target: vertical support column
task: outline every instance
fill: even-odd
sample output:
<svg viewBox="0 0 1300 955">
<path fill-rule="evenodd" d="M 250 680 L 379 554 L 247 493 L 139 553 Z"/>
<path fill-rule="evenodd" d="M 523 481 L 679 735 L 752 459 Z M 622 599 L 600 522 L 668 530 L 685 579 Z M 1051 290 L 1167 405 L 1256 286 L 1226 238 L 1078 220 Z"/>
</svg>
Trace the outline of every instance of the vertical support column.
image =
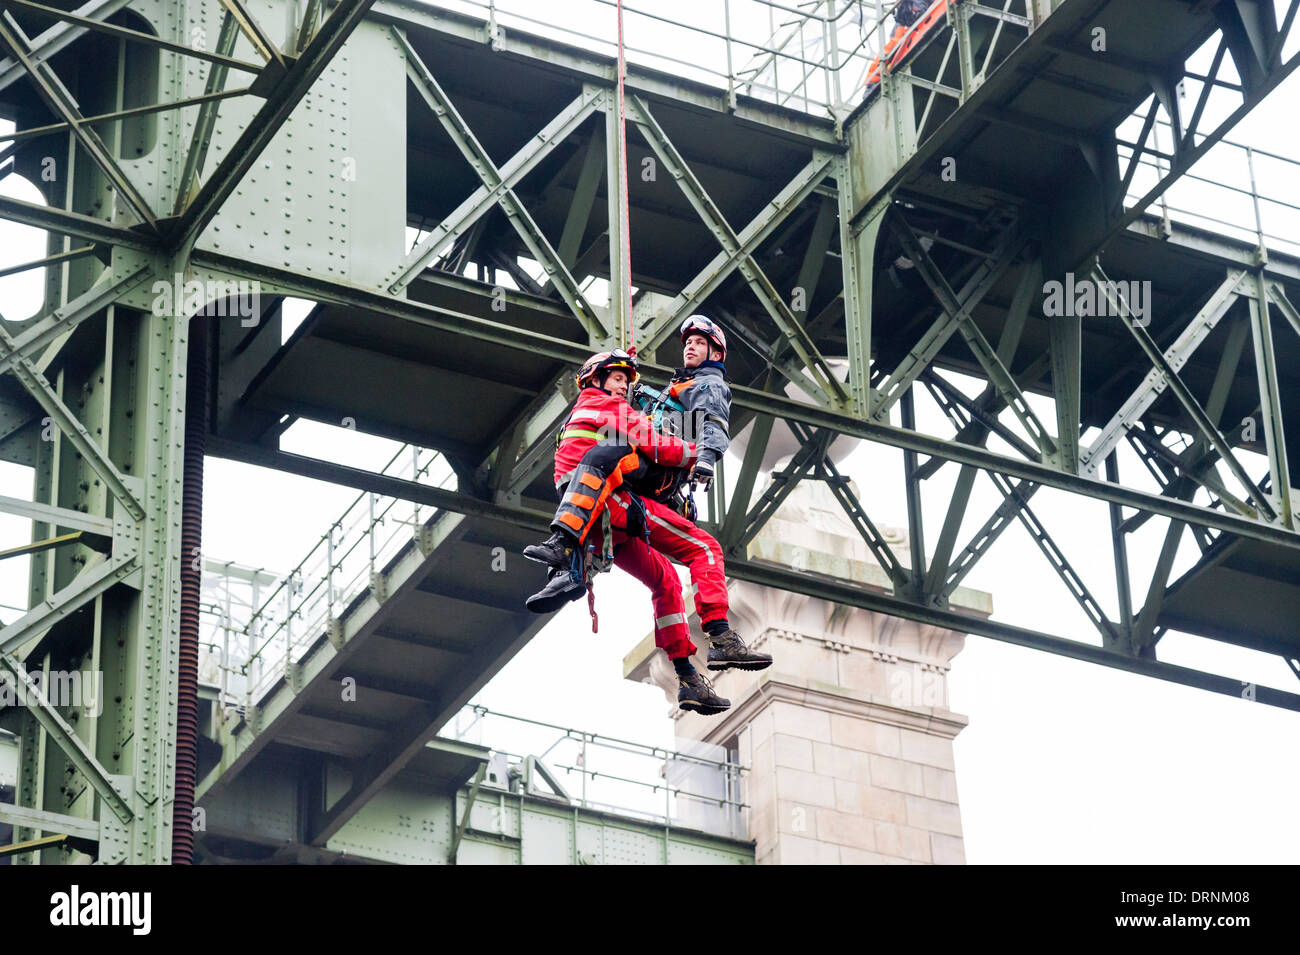
<svg viewBox="0 0 1300 955">
<path fill-rule="evenodd" d="M 1285 526 L 1295 528 L 1290 491 L 1290 478 L 1275 356 L 1268 310 L 1268 295 L 1262 272 L 1252 277 L 1253 293 L 1248 301 L 1263 428 L 1272 484 L 1271 497 L 1280 522 Z"/>
<path fill-rule="evenodd" d="M 948 16 L 953 28 L 956 40 L 961 81 L 961 101 L 963 105 L 975 89 L 975 74 L 973 59 L 972 39 L 970 33 L 970 14 L 966 4 L 958 0 L 951 0 L 948 9 Z"/>
<path fill-rule="evenodd" d="M 1117 627 L 1126 644 L 1125 652 L 1133 653 L 1133 617 L 1131 587 L 1125 532 L 1121 528 L 1123 517 L 1121 506 L 1111 501 L 1109 508 L 1118 609 L 1118 620 Z M 1105 463 L 1106 480 L 1110 483 L 1120 485 L 1120 478 L 1117 452 L 1113 451 L 1107 457 Z"/>
<path fill-rule="evenodd" d="M 1077 474 L 1079 469 L 1079 428 L 1081 376 L 1081 320 L 1078 316 L 1062 315 L 1049 318 L 1050 354 L 1057 425 L 1057 466 L 1072 474 Z"/>
<path fill-rule="evenodd" d="M 188 317 L 174 314 L 170 304 L 154 313 L 117 311 L 114 348 L 122 352 L 107 359 L 132 370 L 128 376 L 119 376 L 112 396 L 115 434 L 114 449 L 120 467 L 136 486 L 146 514 L 139 525 L 139 590 L 124 588 L 114 594 L 115 612 L 105 623 L 102 655 L 106 698 L 123 700 L 113 708 L 115 719 L 100 732 L 97 756 L 109 772 L 127 778 L 133 812 L 123 862 L 165 864 L 171 862 L 176 740 L 181 561 L 190 557 L 182 554 L 181 532 Z M 161 260 L 154 264 L 157 276 L 168 279 L 186 269 L 183 261 Z"/>
<path fill-rule="evenodd" d="M 912 598 L 918 602 L 924 602 L 926 573 L 925 550 L 920 483 L 916 475 L 918 464 L 917 453 L 906 449 L 903 453 L 906 499 L 908 516 Z M 900 400 L 901 423 L 903 428 L 909 431 L 916 431 L 913 390 L 910 384 Z"/>
<path fill-rule="evenodd" d="M 19 760 L 15 798 L 17 805 L 39 808 L 44 807 L 45 789 L 45 758 L 48 742 L 46 732 L 29 710 L 25 708 L 21 718 L 19 738 Z M 44 852 L 21 853 L 14 858 L 14 865 L 41 864 Z M 36 830 L 24 827 L 14 827 L 14 842 L 31 841 L 39 836 Z M 48 686 L 48 672 L 44 672 L 42 686 Z"/>
<path fill-rule="evenodd" d="M 839 209 L 841 254 L 847 351 L 849 366 L 848 386 L 851 414 L 866 421 L 871 413 L 870 363 L 872 326 L 872 301 L 874 278 L 874 252 L 888 202 L 879 202 L 860 227 L 853 227 L 853 198 L 851 158 L 845 155 L 836 160 L 835 171 Z"/>
<path fill-rule="evenodd" d="M 626 185 L 624 175 L 626 143 L 623 134 L 623 123 L 616 98 L 612 94 L 606 97 L 606 129 L 605 134 L 609 256 L 609 318 L 616 328 L 620 345 L 626 349 L 630 316 L 628 312 L 630 277 L 627 273 L 627 222 L 624 216 Z"/>
</svg>

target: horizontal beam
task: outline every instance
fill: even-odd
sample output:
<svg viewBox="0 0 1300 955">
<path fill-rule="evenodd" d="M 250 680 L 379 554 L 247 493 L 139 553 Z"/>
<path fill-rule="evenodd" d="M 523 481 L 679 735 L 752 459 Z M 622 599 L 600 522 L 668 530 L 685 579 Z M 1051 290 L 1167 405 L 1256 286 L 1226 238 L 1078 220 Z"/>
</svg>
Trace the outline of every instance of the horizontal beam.
<svg viewBox="0 0 1300 955">
<path fill-rule="evenodd" d="M 29 828 L 48 833 L 58 833 L 97 843 L 100 835 L 100 823 L 94 820 L 60 814 L 16 805 L 0 803 L 0 822 L 8 823 L 16 828 Z"/>
<path fill-rule="evenodd" d="M 451 491 L 344 465 L 252 444 L 233 441 L 209 435 L 205 450 L 208 455 L 243 462 L 430 506 L 455 513 L 495 520 L 514 525 L 522 523 L 543 531 L 548 528 L 552 518 L 551 514 L 523 508 L 514 508 L 479 499 L 457 491 Z"/>
<path fill-rule="evenodd" d="M 924 454 L 1087 496 L 1097 500 L 1114 502 L 1194 524 L 1223 530 L 1248 538 L 1300 549 L 1300 534 L 1272 525 L 1242 517 L 1218 513 L 1206 508 L 1169 500 L 1157 494 L 1116 486 L 1103 481 L 1068 473 L 1049 466 L 1011 458 L 995 452 L 873 422 L 869 422 L 739 385 L 732 385 L 733 406 L 820 428 L 829 427 L 844 435 Z"/>
<path fill-rule="evenodd" d="M 0 496 L 0 512 L 12 514 L 56 527 L 69 528 L 112 537 L 113 532 L 113 523 L 111 519 L 68 509 L 6 496 Z"/>
<path fill-rule="evenodd" d="M 89 241 L 108 243 L 118 247 L 144 252 L 152 252 L 157 247 L 149 238 L 139 232 L 114 225 L 106 220 L 36 203 L 0 196 L 0 218 L 10 221 Z"/>
<path fill-rule="evenodd" d="M 1099 480 L 1065 472 L 1049 466 L 1012 458 L 981 448 L 962 444 L 858 418 L 749 387 L 732 384 L 733 408 L 833 430 L 841 434 L 964 464 L 1180 520 L 1300 550 L 1300 533 L 1257 521 L 1167 499 L 1158 494 L 1119 487 Z M 369 310 L 432 327 L 453 331 L 462 337 L 480 340 L 578 366 L 590 355 L 585 345 L 505 325 L 471 314 L 399 299 L 330 280 L 196 249 L 192 263 L 278 286 L 296 296 Z M 643 361 L 642 371 L 666 381 L 672 376 L 673 368 Z"/>
<path fill-rule="evenodd" d="M 1151 660 L 1126 656 L 1114 651 L 975 616 L 930 607 L 818 575 L 768 563 L 728 557 L 727 572 L 730 577 L 961 632 L 973 634 L 1181 684 L 1240 697 L 1242 681 Z M 265 466 L 278 466 L 277 459 L 295 459 L 314 477 L 326 479 L 329 474 L 356 480 L 351 486 L 423 503 L 433 501 L 430 492 L 436 491 L 440 506 L 457 513 L 482 515 L 541 531 L 548 526 L 551 514 L 487 503 L 457 492 L 443 491 L 418 484 L 281 452 L 269 452 L 251 445 L 231 449 L 230 442 L 217 441 L 217 454 L 246 447 L 253 454 L 262 453 Z M 1256 687 L 1256 701 L 1300 711 L 1300 696 L 1267 687 Z"/>
<path fill-rule="evenodd" d="M 499 30 L 492 34 L 484 18 L 464 15 L 414 0 L 377 0 L 374 8 L 375 18 L 406 27 L 452 37 L 481 47 L 490 41 L 497 56 L 543 63 L 548 71 L 566 74 L 575 81 L 589 82 L 613 89 L 617 79 L 611 56 L 513 29 Z M 762 99 L 741 94 L 732 98 L 725 89 L 633 63 L 627 65 L 626 96 L 641 95 L 707 114 L 732 117 L 745 125 L 800 146 L 814 145 L 840 152 L 846 149 L 831 118 L 815 116 L 800 109 L 777 105 Z"/>
<path fill-rule="evenodd" d="M 180 100 L 163 102 L 106 113 L 82 117 L 80 121 L 80 126 L 92 126 L 100 123 L 123 120 L 198 105 L 202 106 L 223 100 L 253 93 L 253 87 L 244 87 L 235 89 L 215 91 Z M 68 122 L 58 122 L 39 127 L 29 128 L 9 134 L 0 137 L 0 141 L 19 141 L 45 136 L 71 128 L 72 124 Z"/>
<path fill-rule="evenodd" d="M 728 560 L 727 576 L 753 583 L 955 631 L 989 638 L 1078 660 L 1240 698 L 1246 681 L 1143 658 L 1128 656 L 1118 652 L 979 617 L 921 605 L 852 585 L 763 562 Z M 1300 695 L 1268 687 L 1256 686 L 1255 701 L 1300 712 Z"/>
</svg>

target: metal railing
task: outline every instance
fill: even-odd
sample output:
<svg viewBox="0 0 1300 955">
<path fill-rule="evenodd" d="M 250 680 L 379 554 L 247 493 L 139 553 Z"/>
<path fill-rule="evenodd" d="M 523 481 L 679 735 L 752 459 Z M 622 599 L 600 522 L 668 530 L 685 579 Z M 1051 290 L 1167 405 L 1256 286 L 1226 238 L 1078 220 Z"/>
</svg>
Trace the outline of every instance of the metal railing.
<svg viewBox="0 0 1300 955">
<path fill-rule="evenodd" d="M 1213 146 L 1193 167 L 1170 185 L 1152 205 L 1163 219 L 1177 221 L 1254 243 L 1263 248 L 1300 256 L 1300 161 L 1225 138 Z M 1155 140 L 1144 151 L 1125 201 L 1141 199 L 1169 170 L 1172 156 L 1167 145 L 1172 142 L 1172 126 L 1162 118 L 1155 123 Z M 1147 108 L 1145 104 L 1121 126 L 1121 138 L 1126 127 L 1137 128 Z M 1119 138 L 1124 163 L 1130 159 L 1136 144 L 1132 139 Z"/>
<path fill-rule="evenodd" d="M 841 116 L 857 104 L 870 63 L 885 46 L 894 29 L 889 24 L 896 0 L 655 0 L 623 2 L 625 50 L 628 61 L 739 94 L 820 115 Z M 616 0 L 579 0 L 541 5 L 534 0 L 430 0 L 430 5 L 481 18 L 492 33 L 514 29 L 614 56 L 617 50 Z"/>
<path fill-rule="evenodd" d="M 843 117 L 861 99 L 865 77 L 897 28 L 892 18 L 896 0 L 659 0 L 632 0 L 623 4 L 628 62 L 655 68 L 739 94 L 821 115 Z M 1161 215 L 1253 240 L 1275 249 L 1296 253 L 1300 204 L 1278 196 L 1295 195 L 1295 161 L 1227 140 L 1212 149 L 1159 200 Z M 613 56 L 617 49 L 615 0 L 577 0 L 541 5 L 532 0 L 431 0 L 432 5 L 482 18 L 491 30 L 515 28 Z M 1168 167 L 1168 161 L 1145 152 L 1130 185 L 1129 200 L 1142 196 Z M 1006 15 L 1011 0 L 963 0 L 970 14 Z M 1273 189 L 1261 188 L 1258 174 L 1273 161 L 1288 164 L 1290 177 L 1266 177 L 1285 184 Z M 931 30 L 936 37 L 952 32 L 950 22 L 942 17 Z M 1042 15 L 1035 4 L 1025 7 L 1033 31 Z M 1197 187 L 1217 190 L 1216 201 L 1206 203 Z M 988 47 L 979 75 L 988 71 L 995 42 Z M 921 27 L 922 19 L 907 30 L 895 49 L 905 47 L 907 35 Z M 1129 120 L 1141 125 L 1145 104 Z M 1214 170 L 1231 167 L 1231 172 L 1219 176 Z M 1222 214 L 1203 211 L 1212 204 Z M 1249 188 L 1226 183 L 1250 183 Z"/>
<path fill-rule="evenodd" d="M 687 828 L 733 838 L 747 838 L 741 780 L 747 768 L 732 760 L 723 747 L 705 743 L 689 743 L 691 751 L 676 751 L 494 711 L 476 704 L 461 709 L 444 734 L 458 740 L 492 747 L 491 766 L 498 778 L 494 786 L 594 809 L 634 816 L 669 827 Z"/>
<path fill-rule="evenodd" d="M 204 676 L 221 687 L 223 706 L 252 705 L 264 694 L 349 605 L 369 591 L 376 575 L 405 547 L 411 545 L 418 530 L 437 513 L 435 508 L 363 491 L 327 529 L 298 564 L 287 573 L 277 575 L 228 563 L 207 562 L 204 569 L 201 604 L 201 640 L 215 661 L 201 657 Z M 445 489 L 454 489 L 455 475 L 441 454 L 407 444 L 397 451 L 380 473 Z"/>
</svg>

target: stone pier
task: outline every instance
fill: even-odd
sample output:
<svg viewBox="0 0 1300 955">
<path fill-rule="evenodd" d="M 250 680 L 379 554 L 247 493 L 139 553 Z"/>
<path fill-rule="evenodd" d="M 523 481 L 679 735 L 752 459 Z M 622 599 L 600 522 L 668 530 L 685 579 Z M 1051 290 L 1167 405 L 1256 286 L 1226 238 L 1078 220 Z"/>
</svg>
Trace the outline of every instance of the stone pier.
<svg viewBox="0 0 1300 955">
<path fill-rule="evenodd" d="M 952 741 L 969 721 L 948 708 L 947 675 L 966 635 L 740 581 L 730 582 L 731 623 L 750 645 L 774 656 L 774 666 L 756 673 L 732 670 L 712 675 L 719 693 L 733 702 L 728 713 L 713 717 L 677 712 L 675 729 L 682 749 L 697 740 L 722 746 L 745 767 L 742 797 L 759 864 L 962 864 L 965 860 Z M 881 592 L 891 591 L 887 577 L 823 483 L 801 484 L 748 548 L 751 558 L 775 561 L 808 571 L 823 572 Z M 671 666 L 649 634 L 624 661 L 627 678 L 675 687 Z M 983 616 L 992 613 L 991 596 L 959 588 L 951 600 L 951 608 Z M 883 530 L 903 566 L 909 563 L 905 534 Z M 695 619 L 691 620 L 697 644 L 707 646 Z M 703 650 L 695 665 L 705 667 Z"/>
</svg>

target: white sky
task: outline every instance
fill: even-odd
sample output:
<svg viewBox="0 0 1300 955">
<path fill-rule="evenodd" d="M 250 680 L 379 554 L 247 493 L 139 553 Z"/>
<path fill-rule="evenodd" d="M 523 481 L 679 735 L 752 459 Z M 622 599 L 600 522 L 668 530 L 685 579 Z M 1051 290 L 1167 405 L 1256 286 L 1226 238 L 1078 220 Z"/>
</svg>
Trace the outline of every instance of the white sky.
<svg viewBox="0 0 1300 955">
<path fill-rule="evenodd" d="M 1300 783 L 1294 752 L 1300 714 L 1065 659 L 981 638 L 969 638 L 950 675 L 950 707 L 971 720 L 954 744 L 967 858 L 971 863 L 1280 863 L 1300 858 L 1300 836 L 1293 823 Z M 672 747 L 673 725 L 661 690 L 621 680 L 622 657 L 650 628 L 648 592 L 616 570 L 596 585 L 603 632 L 593 636 L 583 602 L 566 607 L 479 695 L 476 701 L 497 710 L 617 737 Z M 209 557 L 284 570 L 294 565 L 356 492 L 216 459 L 207 460 L 204 550 Z M 1018 523 L 968 577 L 964 585 L 992 592 L 997 619 L 1095 643 L 1094 632 Z M 1032 506 L 1111 615 L 1112 571 L 1105 505 L 1040 490 Z M 1159 646 L 1162 660 L 1296 691 L 1296 678 L 1281 660 L 1196 638 L 1170 634 Z M 899 452 L 864 445 L 840 469 L 855 479 L 876 523 L 906 527 Z M 1300 156 L 1294 121 L 1300 78 L 1292 77 L 1234 131 L 1231 138 L 1285 155 Z M 392 443 L 316 425 L 295 425 L 285 447 L 377 468 L 392 454 Z M 1155 519 L 1130 541 L 1136 600 L 1144 591 L 1166 523 Z M 927 541 L 934 547 L 956 469 L 949 465 L 926 486 Z M 0 264 L 10 264 L 42 255 L 29 230 L 0 223 Z M 0 604 L 25 605 L 26 560 L 0 563 Z M 0 279 L 4 315 L 20 319 L 37 307 L 20 278 Z M 998 503 L 997 493 L 980 476 L 961 543 Z M 31 497 L 31 470 L 0 464 L 0 494 Z M 0 514 L 0 540 L 28 540 L 29 523 Z M 921 428 L 949 435 L 927 398 L 917 399 Z M 1266 212 L 1266 231 L 1293 236 L 1293 220 L 1277 209 Z M 1300 203 L 1300 186 L 1293 174 L 1273 178 L 1289 202 Z M 1128 484 L 1139 485 L 1139 468 L 1131 456 L 1121 464 Z M 0 186 L 3 193 L 33 199 L 12 176 Z M 1197 551 L 1185 544 L 1175 574 L 1189 567 Z M 1244 171 L 1216 171 L 1217 179 L 1245 184 Z M 1207 193 L 1188 197 L 1219 212 Z M 1036 411 L 1053 421 L 1049 402 L 1036 402 Z M 515 749 L 518 738 L 482 740 Z"/>
</svg>

